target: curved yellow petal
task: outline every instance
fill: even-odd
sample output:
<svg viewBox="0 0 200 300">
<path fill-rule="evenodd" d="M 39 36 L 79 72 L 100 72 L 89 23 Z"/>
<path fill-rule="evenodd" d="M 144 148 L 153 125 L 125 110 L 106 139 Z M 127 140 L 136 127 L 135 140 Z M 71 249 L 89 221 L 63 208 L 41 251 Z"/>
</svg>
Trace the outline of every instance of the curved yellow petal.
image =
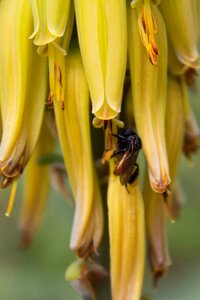
<svg viewBox="0 0 200 300">
<path fill-rule="evenodd" d="M 162 0 L 160 5 L 160 9 L 162 13 L 166 26 L 169 38 L 175 50 L 178 57 L 182 63 L 193 68 L 199 68 L 200 64 L 200 59 L 197 46 L 198 36 L 197 21 L 196 19 L 197 15 L 195 11 L 195 4 L 194 6 L 195 1 L 179 0 Z"/>
<path fill-rule="evenodd" d="M 34 43 L 39 46 L 47 44 L 54 41 L 58 37 L 63 36 L 66 28 L 67 23 L 70 10 L 70 6 L 71 0 L 59 0 L 55 1 L 51 0 L 31 0 L 31 4 L 34 23 L 34 30 L 30 37 L 30 38 L 34 38 Z"/>
</svg>

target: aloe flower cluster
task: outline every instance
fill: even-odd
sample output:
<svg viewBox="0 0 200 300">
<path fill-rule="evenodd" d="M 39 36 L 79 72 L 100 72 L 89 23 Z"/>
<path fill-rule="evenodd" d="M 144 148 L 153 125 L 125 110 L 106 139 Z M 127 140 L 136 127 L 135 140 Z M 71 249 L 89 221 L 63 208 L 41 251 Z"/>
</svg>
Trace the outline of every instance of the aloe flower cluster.
<svg viewBox="0 0 200 300">
<path fill-rule="evenodd" d="M 24 244 L 29 244 L 39 226 L 47 201 L 50 184 L 55 185 L 66 196 L 63 176 L 68 178 L 73 196 L 75 210 L 70 243 L 70 247 L 77 259 L 67 268 L 66 277 L 83 295 L 92 299 L 97 299 L 93 285 L 94 279 L 103 280 L 109 277 L 113 300 L 141 300 L 145 257 L 145 250 L 147 247 L 154 282 L 167 272 L 170 263 L 166 235 L 166 220 L 175 221 L 180 201 L 176 178 L 180 158 L 183 152 L 189 160 L 199 146 L 199 129 L 189 102 L 188 89 L 195 84 L 195 77 L 200 66 L 200 57 L 198 51 L 198 41 L 200 37 L 200 0 L 132 0 L 0 0 L 0 113 L 1 125 L 0 164 L 1 188 L 12 186 L 6 216 L 10 215 L 14 201 L 18 180 L 25 168 L 25 182 L 24 199 L 20 221 L 21 236 Z M 120 174 L 115 175 L 116 163 L 121 163 L 125 174 L 128 166 L 124 164 L 126 150 L 116 157 L 116 150 L 119 145 L 118 134 L 122 128 L 132 128 L 141 139 L 145 165 L 138 177 L 123 186 L 120 181 Z M 107 229 L 109 233 L 110 268 L 107 269 L 99 263 L 104 251 L 109 250 L 100 248 L 103 234 Z M 94 143 L 102 154 L 98 162 L 93 157 Z M 55 155 L 55 145 L 60 144 L 62 159 Z M 107 197 L 101 195 L 102 181 L 107 187 Z M 50 182 L 49 176 L 50 168 L 52 177 Z M 105 220 L 108 213 L 108 224 Z"/>
</svg>

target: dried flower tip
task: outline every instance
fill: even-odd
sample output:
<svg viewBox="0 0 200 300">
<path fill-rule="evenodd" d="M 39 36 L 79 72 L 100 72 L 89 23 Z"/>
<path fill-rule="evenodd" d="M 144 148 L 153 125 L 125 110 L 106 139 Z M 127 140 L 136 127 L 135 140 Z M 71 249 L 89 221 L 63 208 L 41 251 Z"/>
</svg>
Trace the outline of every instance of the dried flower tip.
<svg viewBox="0 0 200 300">
<path fill-rule="evenodd" d="M 185 71 L 185 75 L 184 73 L 186 83 L 189 88 L 195 89 L 196 85 L 197 79 L 198 74 L 196 69 L 190 68 L 189 68 Z"/>
<path fill-rule="evenodd" d="M 193 112 L 190 106 L 188 95 L 188 93 L 186 83 L 186 78 L 182 78 L 183 99 L 184 111 L 185 114 L 184 131 L 183 152 L 188 159 L 191 159 L 192 154 L 193 154 L 197 152 L 200 146 L 200 130 L 197 121 Z"/>
<path fill-rule="evenodd" d="M 185 131 L 184 136 L 183 151 L 185 155 L 188 159 L 191 159 L 192 155 L 198 151 L 200 146 L 200 132 L 198 126 L 197 127 L 196 121 L 193 117 L 195 116 L 192 116 L 192 118 L 189 118 L 185 120 Z"/>
</svg>

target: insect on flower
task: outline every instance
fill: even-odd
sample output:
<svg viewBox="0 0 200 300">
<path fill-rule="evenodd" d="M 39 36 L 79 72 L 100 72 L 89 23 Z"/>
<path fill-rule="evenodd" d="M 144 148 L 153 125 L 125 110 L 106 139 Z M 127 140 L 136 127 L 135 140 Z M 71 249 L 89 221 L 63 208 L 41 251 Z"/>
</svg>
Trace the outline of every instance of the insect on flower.
<svg viewBox="0 0 200 300">
<path fill-rule="evenodd" d="M 126 185 L 134 182 L 134 180 L 138 177 L 139 171 L 139 167 L 137 163 L 136 163 L 139 152 L 142 147 L 142 143 L 141 140 L 137 134 L 131 129 L 127 128 L 120 131 L 120 133 L 114 136 L 118 138 L 118 143 L 117 148 L 114 152 L 112 156 L 112 157 L 116 157 L 116 164 L 114 170 L 114 175 L 116 175 L 120 176 L 120 181 L 122 185 Z"/>
</svg>

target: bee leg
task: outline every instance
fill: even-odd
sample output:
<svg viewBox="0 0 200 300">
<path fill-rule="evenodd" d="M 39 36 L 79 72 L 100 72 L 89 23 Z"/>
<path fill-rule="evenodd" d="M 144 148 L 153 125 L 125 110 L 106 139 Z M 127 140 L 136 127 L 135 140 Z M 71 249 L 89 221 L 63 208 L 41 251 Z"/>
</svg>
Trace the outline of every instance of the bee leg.
<svg viewBox="0 0 200 300">
<path fill-rule="evenodd" d="M 125 140 L 126 139 L 123 135 L 117 134 L 112 134 L 114 137 L 118 137 L 120 139 Z"/>
<path fill-rule="evenodd" d="M 128 189 L 128 184 L 125 184 L 125 187 L 128 193 L 130 194 L 130 191 Z"/>
<path fill-rule="evenodd" d="M 139 167 L 137 163 L 135 163 L 135 167 L 136 167 L 128 182 L 130 184 L 134 182 L 138 176 L 139 174 Z"/>
</svg>

